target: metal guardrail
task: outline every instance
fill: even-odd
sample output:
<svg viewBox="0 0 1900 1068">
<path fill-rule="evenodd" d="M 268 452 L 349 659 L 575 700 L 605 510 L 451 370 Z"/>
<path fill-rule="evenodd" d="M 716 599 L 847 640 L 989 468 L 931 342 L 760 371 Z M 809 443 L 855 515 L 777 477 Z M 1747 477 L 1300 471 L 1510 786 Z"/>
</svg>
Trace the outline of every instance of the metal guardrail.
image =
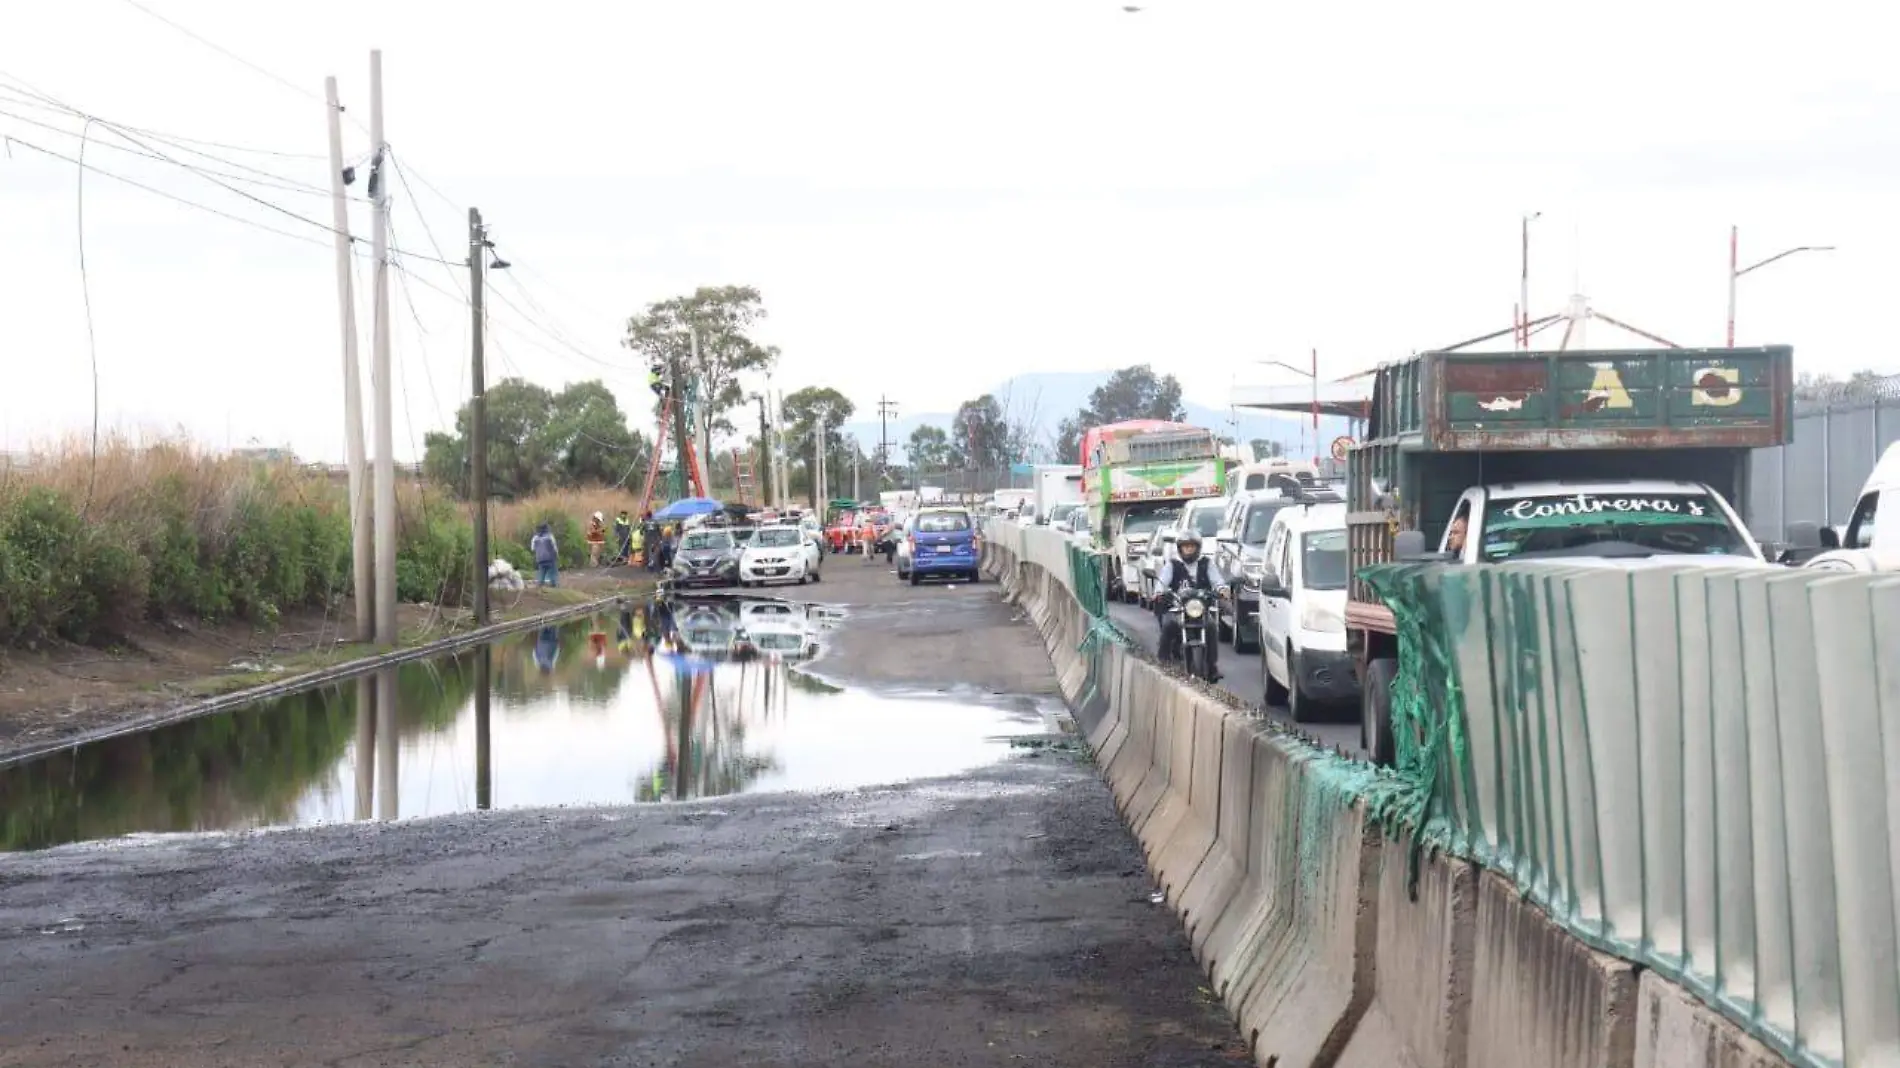
<svg viewBox="0 0 1900 1068">
<path fill-rule="evenodd" d="M 1394 607 L 1408 658 L 1395 691 L 1395 729 L 1431 789 L 1429 830 L 1453 848 L 1506 875 L 1578 938 L 1676 980 L 1799 1064 L 1823 1068 L 1900 1065 L 1900 628 L 1900 578 L 1766 569 L 1671 567 L 1626 572 L 1521 563 L 1481 568 L 1390 564 L 1366 572 Z"/>
</svg>

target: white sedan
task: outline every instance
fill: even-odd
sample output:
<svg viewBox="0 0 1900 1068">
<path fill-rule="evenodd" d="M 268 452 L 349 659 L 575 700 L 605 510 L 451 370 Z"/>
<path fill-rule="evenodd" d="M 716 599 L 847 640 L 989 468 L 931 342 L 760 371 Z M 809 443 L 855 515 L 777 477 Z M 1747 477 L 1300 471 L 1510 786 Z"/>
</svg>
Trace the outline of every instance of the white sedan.
<svg viewBox="0 0 1900 1068">
<path fill-rule="evenodd" d="M 742 549 L 739 564 L 740 586 L 757 586 L 775 582 L 816 582 L 821 580 L 821 550 L 798 526 L 784 525 L 761 527 Z"/>
</svg>

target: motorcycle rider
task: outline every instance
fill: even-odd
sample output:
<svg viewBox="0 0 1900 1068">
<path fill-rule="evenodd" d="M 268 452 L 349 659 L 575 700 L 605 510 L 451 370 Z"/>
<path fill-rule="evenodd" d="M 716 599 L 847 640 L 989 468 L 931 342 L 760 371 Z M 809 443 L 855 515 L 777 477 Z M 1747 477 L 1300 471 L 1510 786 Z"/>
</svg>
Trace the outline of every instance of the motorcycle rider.
<svg viewBox="0 0 1900 1068">
<path fill-rule="evenodd" d="M 1162 588 L 1175 593 L 1191 587 L 1215 592 L 1208 558 L 1201 551 L 1202 543 L 1199 535 L 1191 529 L 1181 535 L 1176 544 L 1176 556 L 1168 560 L 1158 581 Z M 1168 608 L 1168 598 L 1155 598 L 1156 611 L 1161 630 L 1161 654 L 1163 659 L 1178 658 L 1183 654 L 1181 628 Z M 1206 645 L 1211 681 L 1218 682 L 1223 677 L 1218 667 L 1218 634 L 1208 633 Z"/>
</svg>

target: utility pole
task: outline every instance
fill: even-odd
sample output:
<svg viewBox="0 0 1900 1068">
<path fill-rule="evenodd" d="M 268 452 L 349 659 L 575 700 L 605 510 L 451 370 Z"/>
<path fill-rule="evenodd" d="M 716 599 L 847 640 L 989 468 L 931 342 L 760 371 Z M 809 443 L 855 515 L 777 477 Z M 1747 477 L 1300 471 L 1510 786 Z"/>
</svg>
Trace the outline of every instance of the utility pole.
<svg viewBox="0 0 1900 1068">
<path fill-rule="evenodd" d="M 671 385 L 675 425 L 676 475 L 677 491 L 674 500 L 685 499 L 691 486 L 689 460 L 691 448 L 690 425 L 687 415 L 687 398 L 684 388 L 687 378 L 681 365 L 682 361 L 676 357 L 671 365 Z M 697 354 L 696 334 L 692 334 L 692 351 Z"/>
<path fill-rule="evenodd" d="M 471 321 L 471 424 L 469 433 L 471 468 L 470 499 L 474 506 L 474 573 L 473 605 L 475 626 L 483 626 L 489 622 L 489 583 L 488 572 L 489 550 L 488 503 L 489 499 L 486 456 L 484 339 L 484 266 L 486 258 L 486 240 L 479 208 L 469 208 L 469 254 Z"/>
<path fill-rule="evenodd" d="M 774 418 L 774 433 L 776 445 L 774 459 L 777 471 L 780 500 L 789 500 L 789 467 L 791 460 L 785 439 L 783 410 L 784 398 L 782 389 L 774 395 L 772 403 Z"/>
<path fill-rule="evenodd" d="M 780 503 L 773 484 L 773 470 L 771 464 L 771 454 L 770 429 L 767 411 L 767 397 L 762 391 L 757 395 L 760 423 L 759 439 L 760 461 L 756 480 L 760 487 L 763 505 L 771 507 Z"/>
<path fill-rule="evenodd" d="M 343 355 L 345 438 L 352 545 L 355 640 L 366 643 L 374 639 L 374 573 L 363 423 L 357 336 L 354 308 L 352 252 L 342 154 L 341 126 L 336 77 L 325 78 L 326 116 L 328 131 L 332 208 Z"/>
<path fill-rule="evenodd" d="M 702 438 L 699 448 L 701 460 L 706 466 L 703 473 L 707 483 L 701 489 L 708 496 L 714 496 L 711 485 L 712 443 L 712 431 L 711 422 L 702 409 L 696 416 Z M 696 398 L 702 406 L 709 402 L 710 398 L 703 396 L 704 375 L 698 334 L 696 326 L 688 325 L 691 360 L 688 372 L 697 387 Z"/>
<path fill-rule="evenodd" d="M 1311 415 L 1314 446 L 1314 470 L 1318 472 L 1320 461 L 1320 411 L 1318 367 L 1316 346 L 1311 351 L 1311 364 L 1312 394 Z"/>
<path fill-rule="evenodd" d="M 375 491 L 375 641 L 386 647 L 393 647 L 398 639 L 396 608 L 396 503 L 393 455 L 393 381 L 391 357 L 388 288 L 388 229 L 389 195 L 385 166 L 387 157 L 383 123 L 381 50 L 373 50 L 370 55 L 371 137 L 373 155 L 369 191 L 373 204 L 373 367 L 375 455 L 374 473 Z"/>
<path fill-rule="evenodd" d="M 821 524 L 825 518 L 822 502 L 826 499 L 824 495 L 824 446 L 826 413 L 821 412 L 816 418 L 813 440 L 813 459 L 811 477 L 812 508 L 819 514 Z"/>
<path fill-rule="evenodd" d="M 852 450 L 852 499 L 857 502 L 862 500 L 860 473 L 861 452 L 853 439 Z"/>
<path fill-rule="evenodd" d="M 878 405 L 880 421 L 880 440 L 877 485 L 881 491 L 889 462 L 888 420 L 897 414 L 897 403 L 881 396 Z"/>
</svg>

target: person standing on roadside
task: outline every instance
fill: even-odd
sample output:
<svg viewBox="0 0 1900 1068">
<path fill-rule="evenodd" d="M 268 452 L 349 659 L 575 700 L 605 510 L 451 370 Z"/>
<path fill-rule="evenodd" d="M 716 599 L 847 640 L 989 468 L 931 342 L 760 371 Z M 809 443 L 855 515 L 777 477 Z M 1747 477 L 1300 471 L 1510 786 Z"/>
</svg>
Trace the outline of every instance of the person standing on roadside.
<svg viewBox="0 0 1900 1068">
<path fill-rule="evenodd" d="M 613 522 L 613 530 L 615 542 L 615 563 L 622 565 L 631 563 L 633 548 L 633 529 L 627 510 L 620 510 Z"/>
<path fill-rule="evenodd" d="M 659 565 L 662 570 L 669 568 L 672 564 L 675 551 L 675 533 L 673 525 L 669 524 L 663 527 L 661 533 L 661 542 L 659 558 Z"/>
<path fill-rule="evenodd" d="M 605 519 L 602 512 L 596 511 L 590 518 L 585 534 L 585 538 L 589 552 L 590 567 L 599 568 L 606 541 Z"/>
<path fill-rule="evenodd" d="M 544 587 L 558 587 L 558 546 L 548 523 L 539 524 L 529 546 L 537 568 L 537 585 Z"/>
</svg>

